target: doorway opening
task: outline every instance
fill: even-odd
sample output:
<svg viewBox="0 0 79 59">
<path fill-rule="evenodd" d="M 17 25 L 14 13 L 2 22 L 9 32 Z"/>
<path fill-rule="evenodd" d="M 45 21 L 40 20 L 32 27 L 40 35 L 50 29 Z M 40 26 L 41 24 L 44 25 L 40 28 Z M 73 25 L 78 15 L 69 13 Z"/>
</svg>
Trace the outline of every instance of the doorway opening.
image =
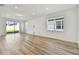
<svg viewBox="0 0 79 59">
<path fill-rule="evenodd" d="M 19 23 L 20 22 L 10 21 L 6 21 L 6 32 L 9 33 L 19 33 L 20 32 Z"/>
</svg>

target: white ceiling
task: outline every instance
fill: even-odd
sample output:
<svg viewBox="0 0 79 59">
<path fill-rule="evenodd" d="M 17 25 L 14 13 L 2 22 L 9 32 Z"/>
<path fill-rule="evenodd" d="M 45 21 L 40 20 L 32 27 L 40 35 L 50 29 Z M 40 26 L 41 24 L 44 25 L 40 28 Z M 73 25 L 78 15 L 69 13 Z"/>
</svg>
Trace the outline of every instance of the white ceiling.
<svg viewBox="0 0 79 59">
<path fill-rule="evenodd" d="M 0 6 L 0 15 L 1 17 L 12 18 L 20 20 L 26 20 L 31 19 L 36 17 L 45 15 L 51 13 L 59 11 L 66 9 L 75 7 L 77 5 L 71 4 L 7 4 L 3 6 Z"/>
</svg>

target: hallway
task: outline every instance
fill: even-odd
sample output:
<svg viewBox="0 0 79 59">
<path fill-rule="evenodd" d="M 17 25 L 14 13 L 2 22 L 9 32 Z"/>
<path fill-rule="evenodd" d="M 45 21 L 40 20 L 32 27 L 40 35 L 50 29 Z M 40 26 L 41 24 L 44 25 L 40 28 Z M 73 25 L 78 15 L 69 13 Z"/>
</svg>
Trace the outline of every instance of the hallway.
<svg viewBox="0 0 79 59">
<path fill-rule="evenodd" d="M 69 55 L 67 54 L 71 55 L 75 54 L 79 54 L 79 50 L 76 46 L 76 44 L 63 41 L 53 39 L 49 38 L 42 37 L 29 35 L 25 34 L 21 34 L 15 33 L 17 34 L 9 34 L 4 37 L 5 36 L 1 37 L 0 38 L 0 54 L 3 55 L 49 55 L 47 54 L 52 55 L 63 55 L 61 54 L 67 55 L 65 54 Z"/>
</svg>

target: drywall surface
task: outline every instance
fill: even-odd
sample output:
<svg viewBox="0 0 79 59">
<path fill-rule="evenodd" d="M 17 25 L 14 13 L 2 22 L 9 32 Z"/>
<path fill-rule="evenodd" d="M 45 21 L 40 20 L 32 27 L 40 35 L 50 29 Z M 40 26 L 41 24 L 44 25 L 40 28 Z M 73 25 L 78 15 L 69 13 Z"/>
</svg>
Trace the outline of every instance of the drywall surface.
<svg viewBox="0 0 79 59">
<path fill-rule="evenodd" d="M 79 5 L 76 7 L 78 8 L 77 11 L 77 34 L 78 44 L 78 48 L 79 46 Z"/>
<path fill-rule="evenodd" d="M 20 26 L 20 33 L 25 33 L 25 22 L 21 21 L 23 22 L 19 22 Z"/>
<path fill-rule="evenodd" d="M 66 10 L 59 12 L 52 13 L 48 15 L 37 18 L 29 20 L 28 22 L 29 22 L 27 33 L 37 35 L 44 36 L 52 38 L 60 39 L 61 40 L 73 42 L 77 43 L 78 42 L 77 39 L 77 17 L 76 8 L 74 8 L 72 9 Z M 53 31 L 48 31 L 47 28 L 47 20 L 50 18 L 58 17 L 59 16 L 64 16 L 64 31 L 63 32 Z"/>
<path fill-rule="evenodd" d="M 6 21 L 4 19 L 0 18 L 0 36 L 7 34 L 6 33 Z"/>
</svg>

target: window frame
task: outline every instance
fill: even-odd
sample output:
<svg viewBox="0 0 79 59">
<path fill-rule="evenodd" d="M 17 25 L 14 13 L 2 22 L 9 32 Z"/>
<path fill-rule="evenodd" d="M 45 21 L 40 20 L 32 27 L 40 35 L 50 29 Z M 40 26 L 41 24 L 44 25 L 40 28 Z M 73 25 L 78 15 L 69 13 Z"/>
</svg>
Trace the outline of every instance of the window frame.
<svg viewBox="0 0 79 59">
<path fill-rule="evenodd" d="M 54 31 L 55 29 L 55 21 L 54 21 L 55 19 L 54 18 L 50 18 L 47 22 L 47 29 L 49 31 Z M 50 24 L 48 24 L 50 21 L 53 22 L 51 25 L 53 25 L 53 28 L 51 29 L 49 29 L 49 26 Z"/>
<path fill-rule="evenodd" d="M 61 24 L 61 29 L 57 29 L 57 23 L 58 21 L 62 23 L 63 22 L 64 22 L 62 19 L 60 20 L 55 20 L 55 31 L 64 31 L 64 24 Z M 63 25 L 63 29 L 62 27 Z"/>
<path fill-rule="evenodd" d="M 51 19 L 47 20 L 47 30 L 50 31 L 64 31 L 64 16 L 61 16 L 61 17 L 49 18 Z M 60 21 L 61 25 L 61 29 L 57 29 L 57 22 Z M 49 23 L 48 25 L 49 21 L 53 21 L 53 25 L 52 23 L 53 27 L 52 29 L 49 29 L 50 25 Z"/>
</svg>

